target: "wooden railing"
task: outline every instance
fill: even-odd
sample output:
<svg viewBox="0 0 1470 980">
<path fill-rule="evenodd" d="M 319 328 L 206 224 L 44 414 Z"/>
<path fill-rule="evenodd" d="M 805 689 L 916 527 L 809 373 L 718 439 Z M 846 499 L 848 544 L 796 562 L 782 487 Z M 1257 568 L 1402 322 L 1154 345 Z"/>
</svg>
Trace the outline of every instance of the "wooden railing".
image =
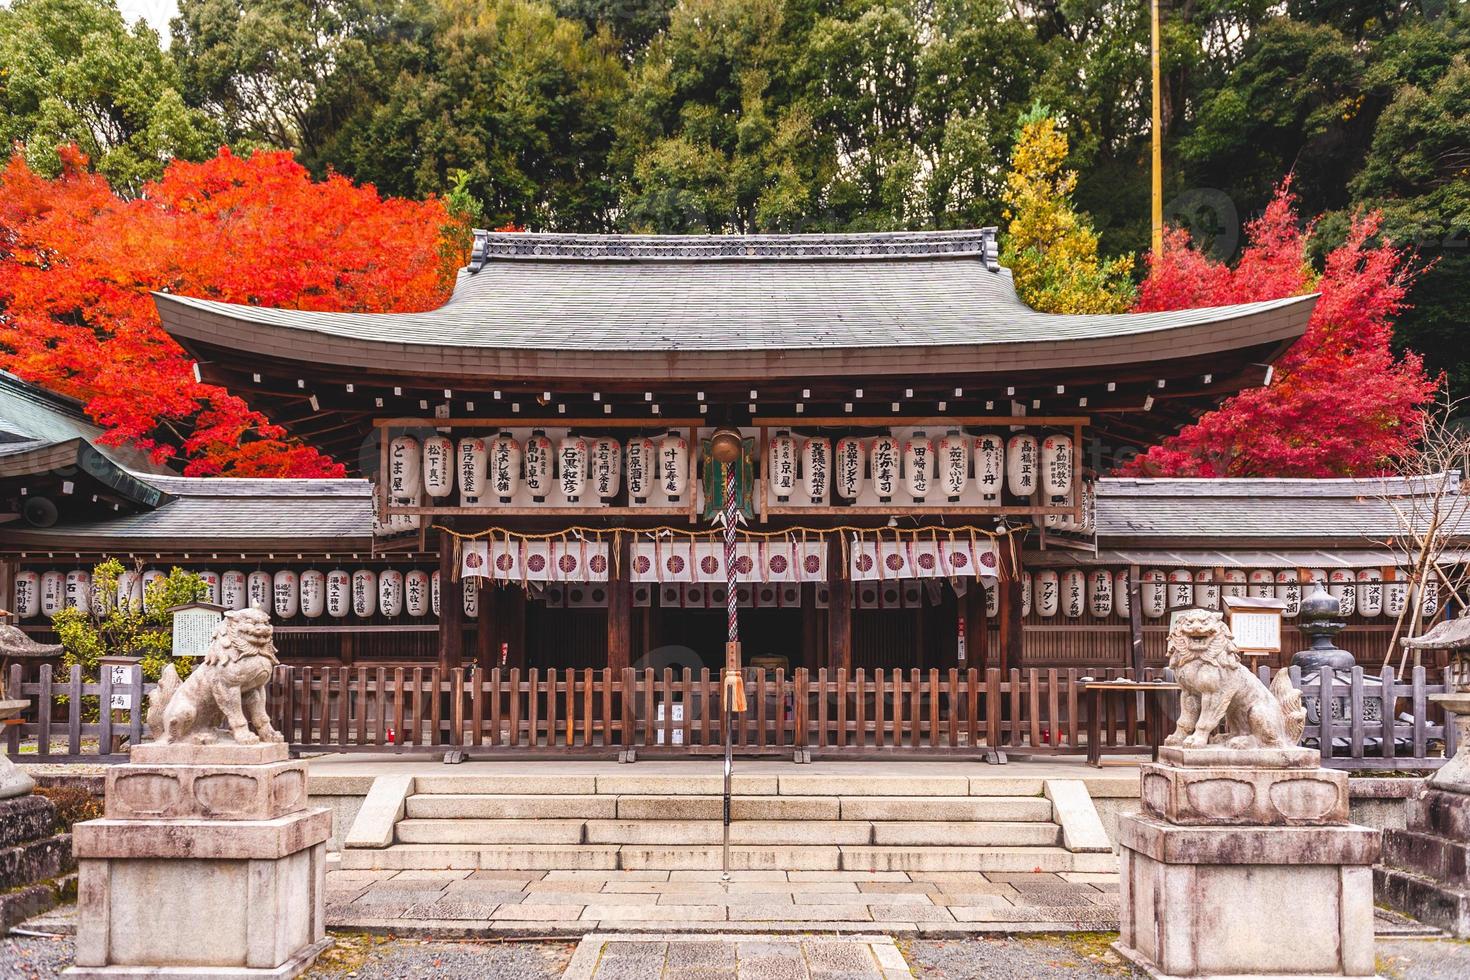
<svg viewBox="0 0 1470 980">
<path fill-rule="evenodd" d="M 718 676 L 705 669 L 501 670 L 282 666 L 273 675 L 268 697 L 270 717 L 296 752 L 438 753 L 457 746 L 478 757 L 609 755 L 629 749 L 654 757 L 723 752 Z M 1109 680 L 1125 672 L 1070 669 L 966 670 L 749 671 L 746 682 L 748 711 L 737 717 L 732 743 L 741 755 L 789 755 L 799 747 L 822 757 L 914 756 L 964 758 L 996 750 L 1025 756 L 1082 754 L 1088 746 L 1084 680 Z M 1293 669 L 1293 681 L 1323 705 L 1342 699 L 1348 710 L 1329 722 L 1325 741 L 1318 725 L 1309 725 L 1304 738 L 1323 748 L 1322 765 L 1347 769 L 1425 769 L 1438 767 L 1454 749 L 1454 726 L 1436 720 L 1428 696 L 1446 689 L 1417 667 L 1407 682 L 1395 679 L 1391 670 L 1375 676 L 1391 696 L 1393 708 L 1369 719 L 1372 679 L 1357 667 L 1348 685 Z M 127 690 L 132 708 L 97 715 L 97 704 L 120 692 L 105 675 L 100 684 L 85 684 L 77 667 L 59 684 L 48 666 L 27 684 L 16 666 L 8 689 L 52 707 L 7 730 L 7 750 L 13 758 L 36 761 L 119 761 L 126 758 L 122 741 L 136 742 L 142 735 L 144 695 L 153 687 L 135 677 Z M 1101 752 L 1135 754 L 1148 749 L 1138 697 L 1102 698 Z"/>
</svg>

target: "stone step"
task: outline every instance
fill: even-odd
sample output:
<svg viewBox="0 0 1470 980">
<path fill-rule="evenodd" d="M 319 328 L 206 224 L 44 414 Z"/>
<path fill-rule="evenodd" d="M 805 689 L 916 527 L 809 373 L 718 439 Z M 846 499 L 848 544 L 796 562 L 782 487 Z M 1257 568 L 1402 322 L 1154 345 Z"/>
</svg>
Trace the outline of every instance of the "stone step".
<svg viewBox="0 0 1470 980">
<path fill-rule="evenodd" d="M 719 795 L 723 789 L 723 777 L 717 773 L 678 774 L 633 772 L 625 774 L 430 774 L 416 776 L 414 793 L 464 795 Z M 1043 779 L 1002 776 L 887 776 L 812 774 L 766 775 L 736 772 L 732 780 L 732 791 L 739 796 L 806 796 L 833 797 L 857 794 L 869 796 L 969 796 L 1036 797 L 1043 793 Z M 1097 782 L 1104 777 L 1088 777 Z"/>
<path fill-rule="evenodd" d="M 421 819 L 530 819 L 616 818 L 617 796 L 558 794 L 468 794 L 460 795 L 438 794 L 413 794 L 405 802 L 405 817 Z"/>
<path fill-rule="evenodd" d="M 1375 867 L 1373 871 L 1375 900 L 1427 924 L 1435 926 L 1460 939 L 1470 939 L 1470 889 L 1452 887 L 1413 873 L 1393 868 Z"/>
<path fill-rule="evenodd" d="M 395 838 L 398 843 L 455 845 L 466 844 L 580 844 L 586 842 L 584 828 L 587 822 L 579 819 L 422 819 L 410 818 L 398 822 L 395 827 Z"/>
<path fill-rule="evenodd" d="M 916 798 L 867 795 L 863 796 L 845 796 L 840 799 L 840 820 L 898 821 L 1044 822 L 1049 823 L 1053 817 L 1052 803 L 1043 797 L 963 797 L 943 796 Z"/>
<path fill-rule="evenodd" d="M 1061 844 L 1061 827 L 1050 822 L 990 821 L 878 821 L 872 823 L 873 833 L 872 844 L 880 846 L 925 847 L 932 846 L 971 846 L 986 847 L 1009 846 L 1056 846 Z M 853 820 L 842 823 L 859 823 Z"/>
<path fill-rule="evenodd" d="M 1386 829 L 1382 836 L 1380 861 L 1383 865 L 1412 872 L 1457 888 L 1470 888 L 1470 843 L 1448 839 L 1439 835 L 1408 830 Z"/>
<path fill-rule="evenodd" d="M 342 852 L 343 870 L 457 869 L 514 870 L 714 870 L 721 867 L 722 847 L 714 845 L 694 846 L 640 844 L 520 845 L 399 843 L 383 849 L 348 849 Z M 731 844 L 731 866 L 740 870 L 1065 872 L 1117 872 L 1117 859 L 1111 854 L 1071 854 L 1059 847 L 892 847 L 832 845 L 767 845 Z"/>
<path fill-rule="evenodd" d="M 1418 796 L 1407 800 L 1405 813 L 1408 830 L 1435 834 L 1457 841 L 1470 841 L 1470 794 L 1459 793 L 1430 788 Z"/>
<path fill-rule="evenodd" d="M 749 845 L 809 846 L 870 843 L 872 837 L 871 824 L 834 821 L 737 820 L 731 822 L 730 837 L 732 844 Z M 612 843 L 641 846 L 684 847 L 721 844 L 723 837 L 723 825 L 719 819 L 688 821 L 663 820 L 587 821 L 586 840 L 592 843 Z"/>
</svg>

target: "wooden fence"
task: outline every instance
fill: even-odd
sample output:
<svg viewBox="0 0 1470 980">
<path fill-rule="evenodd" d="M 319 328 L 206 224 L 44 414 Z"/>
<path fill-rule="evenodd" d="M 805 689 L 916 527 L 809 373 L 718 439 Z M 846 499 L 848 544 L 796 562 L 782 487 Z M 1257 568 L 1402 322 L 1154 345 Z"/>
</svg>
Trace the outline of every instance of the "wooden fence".
<svg viewBox="0 0 1470 980">
<path fill-rule="evenodd" d="M 722 753 L 719 678 L 706 669 L 511 670 L 281 667 L 275 670 L 267 705 L 274 724 L 296 751 L 434 753 L 458 746 L 478 756 L 605 756 L 628 749 L 649 757 Z M 1052 668 L 1002 671 L 918 670 L 747 672 L 747 711 L 736 719 L 732 742 L 739 755 L 789 755 L 799 747 L 821 757 L 973 757 L 994 749 L 1018 755 L 1066 755 L 1086 752 L 1088 724 L 1084 680 L 1110 680 L 1126 672 Z M 1373 676 L 1356 667 L 1349 684 L 1291 669 L 1294 682 L 1308 698 L 1330 706 L 1327 738 L 1311 723 L 1304 738 L 1322 748 L 1324 766 L 1347 769 L 1425 769 L 1440 766 L 1454 748 L 1454 727 L 1439 720 L 1427 696 L 1446 690 L 1422 666 L 1401 682 L 1390 669 Z M 53 707 L 7 729 L 7 751 L 14 758 L 36 761 L 120 761 L 126 758 L 123 742 L 142 738 L 144 695 L 153 687 L 136 676 L 122 689 L 106 675 L 96 684 L 84 683 L 78 667 L 58 683 L 50 667 L 42 667 L 35 681 L 24 683 L 18 666 L 12 669 L 9 690 Z M 1148 748 L 1138 697 L 1102 698 L 1102 753 L 1140 753 Z M 126 694 L 132 707 L 96 714 L 97 703 L 111 703 L 113 694 Z M 1373 713 L 1374 680 L 1391 696 L 1391 708 Z"/>
</svg>

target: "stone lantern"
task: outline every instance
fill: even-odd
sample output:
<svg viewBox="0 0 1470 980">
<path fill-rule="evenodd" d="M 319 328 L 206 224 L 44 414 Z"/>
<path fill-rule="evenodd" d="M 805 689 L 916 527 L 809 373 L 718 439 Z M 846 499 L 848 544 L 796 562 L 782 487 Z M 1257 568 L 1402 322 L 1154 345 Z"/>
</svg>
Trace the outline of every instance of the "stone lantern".
<svg viewBox="0 0 1470 980">
<path fill-rule="evenodd" d="M 1351 653 L 1336 646 L 1334 638 L 1347 625 L 1341 618 L 1339 601 L 1317 584 L 1314 591 L 1302 600 L 1299 613 L 1299 630 L 1311 639 L 1311 646 L 1293 655 L 1292 666 L 1300 668 L 1303 697 L 1310 724 L 1320 724 L 1322 719 L 1318 681 L 1323 670 L 1331 670 L 1334 687 L 1344 693 L 1333 697 L 1330 712 L 1332 723 L 1341 723 L 1351 719 L 1350 693 L 1355 659 Z M 1382 685 L 1381 679 L 1365 676 L 1363 707 L 1366 722 L 1380 722 L 1383 710 Z"/>
</svg>

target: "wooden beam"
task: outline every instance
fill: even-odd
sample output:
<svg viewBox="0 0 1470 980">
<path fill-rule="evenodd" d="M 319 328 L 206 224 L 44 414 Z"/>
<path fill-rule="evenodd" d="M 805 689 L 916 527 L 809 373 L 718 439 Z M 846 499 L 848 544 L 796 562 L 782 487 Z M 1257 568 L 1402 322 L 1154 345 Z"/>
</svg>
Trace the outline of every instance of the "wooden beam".
<svg viewBox="0 0 1470 980">
<path fill-rule="evenodd" d="M 508 417 L 449 418 L 393 417 L 372 419 L 375 428 L 416 430 L 443 428 L 524 428 L 530 426 L 545 428 L 646 429 L 697 428 L 708 424 L 706 420 L 694 418 L 667 418 L 659 416 L 637 419 L 622 417 L 560 417 L 554 416 L 533 418 L 516 415 Z"/>
<path fill-rule="evenodd" d="M 887 416 L 864 416 L 850 415 L 834 416 L 754 417 L 750 424 L 756 426 L 806 428 L 874 427 L 950 425 L 999 426 L 1058 426 L 1089 425 L 1090 416 L 934 416 L 912 417 L 896 414 Z"/>
<path fill-rule="evenodd" d="M 457 580 L 457 568 L 454 562 L 454 539 L 448 532 L 442 532 L 439 536 L 440 604 L 438 647 L 438 658 L 441 669 L 448 670 L 463 665 L 463 638 L 464 608 L 462 583 Z"/>
<path fill-rule="evenodd" d="M 619 671 L 631 665 L 633 592 L 631 580 L 632 567 L 632 554 L 631 539 L 626 537 L 620 543 L 618 553 L 609 572 L 608 586 L 607 631 L 607 669 Z"/>
<path fill-rule="evenodd" d="M 851 595 L 852 586 L 842 559 L 842 543 L 834 534 L 828 540 L 828 579 L 829 585 L 828 608 L 827 665 L 832 671 L 850 672 L 852 668 L 851 629 Z"/>
<path fill-rule="evenodd" d="M 1131 565 L 1128 570 L 1129 609 L 1130 649 L 1129 663 L 1136 679 L 1141 679 L 1145 663 L 1143 627 L 1142 623 L 1140 570 L 1138 565 Z"/>
<path fill-rule="evenodd" d="M 1018 543 L 1017 549 L 1003 548 L 999 549 L 1001 573 L 997 586 L 1000 590 L 998 614 L 999 628 L 999 646 L 996 666 L 1003 672 L 1024 666 L 1022 583 L 1021 551 Z"/>
</svg>

